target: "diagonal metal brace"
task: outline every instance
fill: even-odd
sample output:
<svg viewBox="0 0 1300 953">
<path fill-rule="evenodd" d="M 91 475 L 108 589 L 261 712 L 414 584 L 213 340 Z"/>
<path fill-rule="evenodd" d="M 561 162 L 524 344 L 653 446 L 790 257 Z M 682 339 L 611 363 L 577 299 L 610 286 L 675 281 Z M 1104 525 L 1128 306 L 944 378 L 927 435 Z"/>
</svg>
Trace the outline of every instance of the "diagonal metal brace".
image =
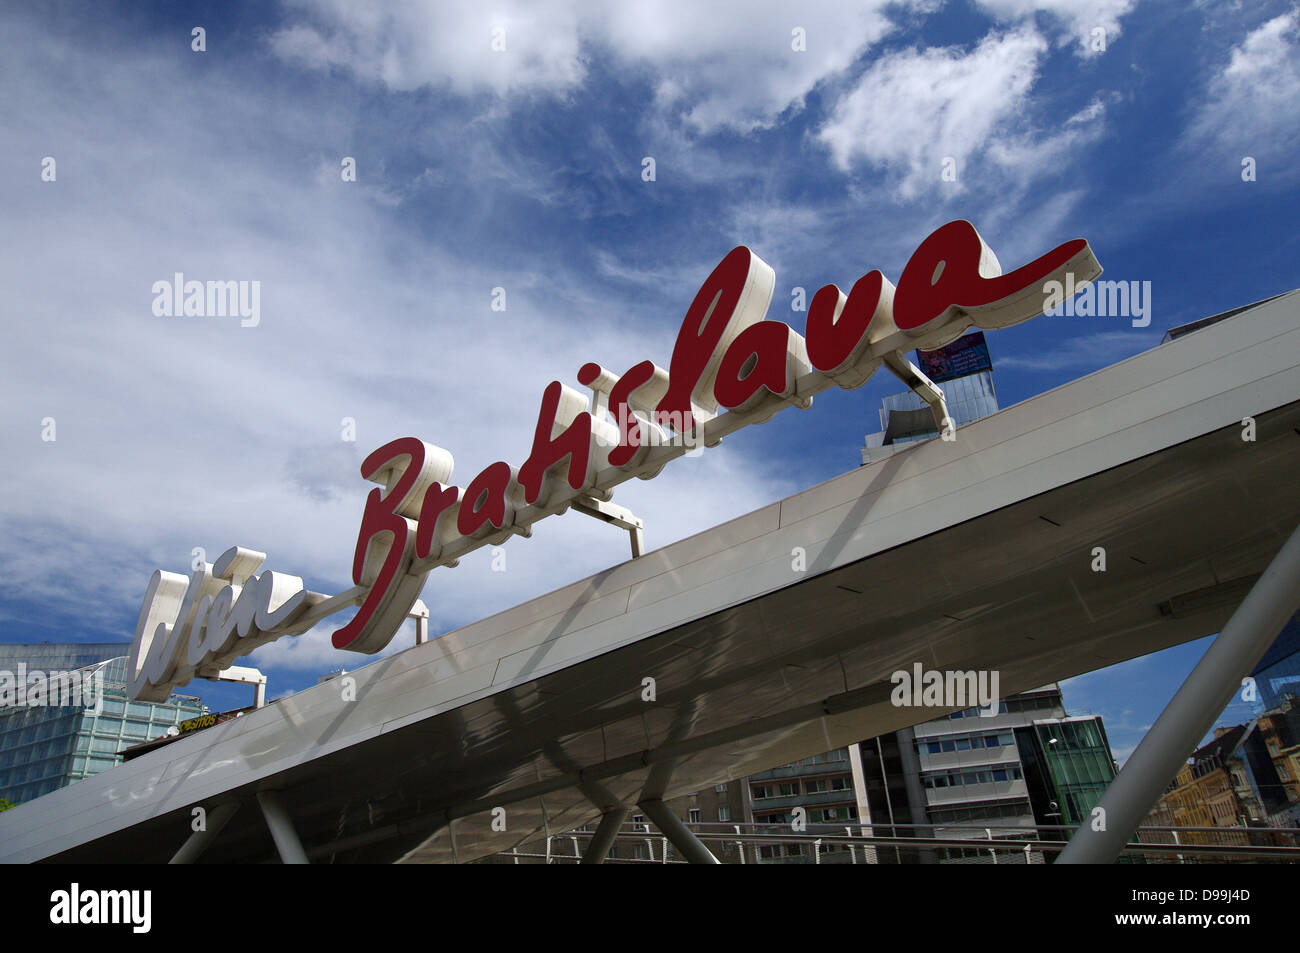
<svg viewBox="0 0 1300 953">
<path fill-rule="evenodd" d="M 891 352 L 884 357 L 883 362 L 888 370 L 929 405 L 936 423 L 936 429 L 943 433 L 950 427 L 955 429 L 955 425 L 950 416 L 946 404 L 944 392 L 919 369 L 899 352 Z"/>
<path fill-rule="evenodd" d="M 572 502 L 571 509 L 575 511 L 629 531 L 633 559 L 641 556 L 643 551 L 643 521 L 626 508 L 608 501 L 599 500 L 592 497 L 580 497 Z"/>
</svg>

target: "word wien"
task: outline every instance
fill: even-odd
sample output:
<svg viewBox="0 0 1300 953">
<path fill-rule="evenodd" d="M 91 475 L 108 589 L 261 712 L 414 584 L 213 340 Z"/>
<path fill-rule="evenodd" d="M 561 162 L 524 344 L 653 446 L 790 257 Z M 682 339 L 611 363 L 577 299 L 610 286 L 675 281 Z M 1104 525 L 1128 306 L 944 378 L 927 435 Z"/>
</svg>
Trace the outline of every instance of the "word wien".
<svg viewBox="0 0 1300 953">
<path fill-rule="evenodd" d="M 300 577 L 269 571 L 256 575 L 267 555 L 238 546 L 225 551 L 214 564 L 196 560 L 190 577 L 160 570 L 153 573 L 142 605 L 128 662 L 129 693 L 138 700 L 165 702 L 173 686 L 186 684 L 196 675 L 210 678 L 259 646 L 286 635 L 302 634 L 332 609 L 348 606 L 350 599 L 336 600 L 305 590 Z"/>
<path fill-rule="evenodd" d="M 834 283 L 820 288 L 809 303 L 804 336 L 783 323 L 765 319 L 775 285 L 775 271 L 744 245 L 731 250 L 703 283 L 683 318 L 667 370 L 645 359 L 618 376 L 596 363 L 583 364 L 576 377 L 592 398 L 556 380 L 544 388 L 530 455 L 517 467 L 502 460 L 488 465 L 463 488 L 451 484 L 452 453 L 412 436 L 380 446 L 362 462 L 361 476 L 379 485 L 366 498 L 351 572 L 356 587 L 329 601 L 360 605 L 354 617 L 332 635 L 334 647 L 373 655 L 389 643 L 418 599 L 428 573 L 438 566 L 453 566 L 470 551 L 517 536 L 530 537 L 533 524 L 582 500 L 609 501 L 615 486 L 635 477 L 647 480 L 695 446 L 713 447 L 739 428 L 764 422 L 786 407 L 810 408 L 816 394 L 834 385 L 848 390 L 863 385 L 883 364 L 907 379 L 925 381 L 903 355 L 913 348 L 932 350 L 953 341 L 973 325 L 988 331 L 1016 325 L 1043 313 L 1043 283 L 1070 275 L 1091 281 L 1102 271 L 1085 239 L 1071 240 L 1004 276 L 996 256 L 969 221 L 953 221 L 932 232 L 908 259 L 896 287 L 877 269 L 859 277 L 846 296 Z M 140 617 L 161 633 L 178 619 L 180 593 L 166 606 L 152 606 L 148 594 Z M 278 633 L 264 628 L 263 638 L 289 634 L 303 623 L 300 617 Z M 157 691 L 168 682 L 147 679 Z"/>
</svg>

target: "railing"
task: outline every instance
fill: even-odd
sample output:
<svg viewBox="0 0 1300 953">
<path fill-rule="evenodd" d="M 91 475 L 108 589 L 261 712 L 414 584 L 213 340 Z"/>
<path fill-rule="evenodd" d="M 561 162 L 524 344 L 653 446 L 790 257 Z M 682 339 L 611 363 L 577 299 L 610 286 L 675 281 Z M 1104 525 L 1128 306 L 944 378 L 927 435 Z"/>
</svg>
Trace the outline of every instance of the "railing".
<svg viewBox="0 0 1300 953">
<path fill-rule="evenodd" d="M 1065 846 L 1076 828 L 1059 826 L 876 825 L 872 826 L 811 824 L 803 831 L 792 831 L 788 825 L 695 823 L 686 825 L 723 863 L 970 864 L 1050 864 Z M 1120 862 L 1186 864 L 1238 862 L 1300 863 L 1300 828 L 1230 827 L 1152 827 L 1143 827 L 1121 853 Z M 627 823 L 619 833 L 607 863 L 685 863 L 666 837 L 648 825 Z M 534 842 L 491 858 L 495 863 L 575 863 L 580 860 L 593 832 L 575 830 Z M 933 836 L 937 827 L 947 836 Z"/>
</svg>

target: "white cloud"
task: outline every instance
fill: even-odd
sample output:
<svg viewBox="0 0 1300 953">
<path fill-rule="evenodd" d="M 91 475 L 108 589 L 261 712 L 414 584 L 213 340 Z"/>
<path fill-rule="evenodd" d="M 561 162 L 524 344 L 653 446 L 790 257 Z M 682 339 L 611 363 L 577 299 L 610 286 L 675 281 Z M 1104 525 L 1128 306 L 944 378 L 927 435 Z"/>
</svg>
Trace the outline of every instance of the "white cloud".
<svg viewBox="0 0 1300 953">
<path fill-rule="evenodd" d="M 277 55 L 318 69 L 340 68 L 398 91 L 433 85 L 465 94 L 489 91 L 500 94 L 543 92 L 561 96 L 587 80 L 592 51 L 610 52 L 625 65 L 645 68 L 655 89 L 657 107 L 682 117 L 697 132 L 729 126 L 745 130 L 770 124 L 783 110 L 799 106 L 816 85 L 850 67 L 858 56 L 895 31 L 895 19 L 941 14 L 943 5 L 929 0 L 811 0 L 795 6 L 786 0 L 724 0 L 703 5 L 689 0 L 610 4 L 593 0 L 503 0 L 487 8 L 473 0 L 383 0 L 361 4 L 343 0 L 287 0 L 286 22 L 271 38 Z M 1120 20 L 1137 0 L 978 0 L 978 5 L 997 21 L 1031 27 L 1040 12 L 1045 26 L 1056 27 L 1062 43 L 1077 43 L 1080 54 L 1093 54 L 1093 30 L 1104 29 L 1108 43 L 1120 34 Z M 504 50 L 493 50 L 494 28 L 503 30 Z M 800 30 L 804 49 L 796 49 L 795 32 Z"/>
<path fill-rule="evenodd" d="M 985 151 L 990 159 L 1010 172 L 1027 178 L 1061 173 L 1083 147 L 1096 141 L 1103 134 L 1106 105 L 1101 97 L 1096 97 L 1086 106 L 1064 121 L 1057 132 L 1046 135 L 1029 131 L 1020 131 L 990 140 Z"/>
<path fill-rule="evenodd" d="M 1024 128 L 1023 109 L 1047 46 L 1041 36 L 1027 28 L 1003 34 L 991 33 L 968 53 L 956 48 L 911 49 L 892 54 L 875 63 L 839 102 L 817 137 L 828 147 L 835 162 L 845 171 L 861 160 L 896 170 L 901 175 L 897 190 L 905 198 L 914 198 L 925 188 L 940 188 L 945 157 L 956 161 L 956 189 L 961 189 L 966 165 L 974 157 L 985 152 L 997 135 Z"/>
<path fill-rule="evenodd" d="M 644 70 L 659 111 L 680 119 L 695 133 L 729 127 L 745 131 L 769 125 L 786 109 L 799 108 L 815 86 L 846 71 L 858 57 L 895 32 L 899 22 L 944 13 L 944 4 L 928 0 L 811 0 L 795 6 L 786 0 L 723 0 L 705 5 L 686 0 L 612 4 L 591 0 L 506 0 L 486 9 L 474 0 L 379 0 L 361 5 L 347 0 L 286 0 L 285 24 L 270 37 L 276 55 L 315 69 L 341 69 L 401 92 L 429 85 L 463 93 L 565 95 L 588 80 L 593 53 L 611 54 L 621 66 Z M 1096 55 L 1094 30 L 1104 30 L 1107 44 L 1120 35 L 1120 22 L 1137 0 L 977 0 L 977 5 L 996 21 L 1032 32 L 1037 23 L 1083 55 Z M 494 28 L 504 33 L 504 50 L 493 50 Z M 798 30 L 804 50 L 795 49 Z"/>
<path fill-rule="evenodd" d="M 1063 29 L 1060 40 L 1063 45 L 1075 42 L 1077 53 L 1088 56 L 1105 52 L 1094 47 L 1095 30 L 1103 30 L 1106 47 L 1121 34 L 1120 19 L 1134 8 L 1137 0 L 977 0 L 978 6 L 999 20 L 1017 22 L 1026 20 L 1041 12 Z"/>
<path fill-rule="evenodd" d="M 445 85 L 462 94 L 488 89 L 501 93 L 534 89 L 565 90 L 581 81 L 586 71 L 580 56 L 576 11 L 567 2 L 527 2 L 506 0 L 487 8 L 471 0 L 459 2 L 425 2 L 355 3 L 350 0 L 325 0 L 313 3 L 291 0 L 292 21 L 272 36 L 272 48 L 278 55 L 319 68 L 341 68 L 396 90 L 411 90 L 427 84 Z"/>
<path fill-rule="evenodd" d="M 693 128 L 702 132 L 724 126 L 748 129 L 769 123 L 788 107 L 798 106 L 817 83 L 849 66 L 856 56 L 894 29 L 885 12 L 887 0 L 847 3 L 840 0 L 813 0 L 795 7 L 781 0 L 735 0 L 706 4 L 677 0 L 653 3 L 553 2 L 540 3 L 504 2 L 486 9 L 474 0 L 354 3 L 344 0 L 309 4 L 293 0 L 285 26 L 272 36 L 272 48 L 279 56 L 317 68 L 341 68 L 399 91 L 430 85 L 465 93 L 490 91 L 499 94 L 543 92 L 561 96 L 587 79 L 589 50 L 608 51 L 626 66 L 647 69 L 660 108 L 679 114 Z M 505 51 L 492 50 L 492 27 L 504 27 Z M 795 50 L 794 30 L 802 30 L 807 49 Z"/>
<path fill-rule="evenodd" d="M 689 125 L 701 131 L 729 125 L 743 130 L 768 124 L 787 108 L 801 106 L 806 95 L 821 81 L 848 68 L 861 53 L 892 32 L 894 26 L 884 13 L 886 2 L 851 3 L 817 0 L 795 6 L 779 0 L 701 4 L 685 1 L 659 4 L 617 4 L 605 6 L 599 34 L 627 61 L 641 61 L 656 70 L 659 105 L 680 109 Z M 802 31 L 804 50 L 795 50 L 795 29 Z"/>
<path fill-rule="evenodd" d="M 1273 18 L 1249 33 L 1240 44 L 1232 48 L 1227 64 L 1210 80 L 1205 101 L 1189 127 L 1187 138 L 1192 145 L 1209 145 L 1216 151 L 1238 158 L 1247 156 L 1285 159 L 1286 167 L 1293 167 L 1295 151 L 1300 144 L 1300 11 Z"/>
</svg>

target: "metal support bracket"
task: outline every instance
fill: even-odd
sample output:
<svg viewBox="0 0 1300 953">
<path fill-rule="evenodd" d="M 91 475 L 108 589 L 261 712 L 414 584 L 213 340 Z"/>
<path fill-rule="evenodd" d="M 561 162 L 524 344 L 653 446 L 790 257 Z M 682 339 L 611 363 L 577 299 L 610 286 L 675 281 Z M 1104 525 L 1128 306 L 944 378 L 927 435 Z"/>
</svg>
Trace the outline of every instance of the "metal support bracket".
<svg viewBox="0 0 1300 953">
<path fill-rule="evenodd" d="M 196 672 L 196 676 L 207 680 L 249 685 L 254 686 L 255 698 L 255 708 L 259 709 L 265 706 L 268 677 L 258 669 L 244 666 L 233 666 L 228 668 L 217 671 L 208 670 Z"/>
<path fill-rule="evenodd" d="M 259 791 L 257 795 L 257 799 L 281 860 L 285 864 L 308 864 L 309 861 L 290 818 L 276 791 Z"/>
<path fill-rule="evenodd" d="M 416 626 L 416 644 L 420 645 L 428 641 L 428 625 L 430 614 L 428 607 L 422 600 L 417 599 L 413 604 L 407 615 L 407 618 L 414 618 Z"/>
<path fill-rule="evenodd" d="M 919 369 L 899 352 L 893 352 L 886 355 L 883 360 L 884 365 L 891 373 L 929 405 L 935 421 L 937 430 L 942 434 L 949 428 L 955 431 L 955 424 L 950 417 L 946 403 L 944 392 Z"/>
<path fill-rule="evenodd" d="M 225 801 L 207 810 L 203 822 L 202 829 L 194 831 L 169 862 L 169 864 L 193 864 L 212 843 L 239 808 L 238 801 Z"/>
<path fill-rule="evenodd" d="M 632 557 L 637 558 L 643 554 L 643 521 L 626 508 L 610 502 L 589 497 L 580 497 L 571 504 L 572 510 L 629 531 Z"/>
</svg>

